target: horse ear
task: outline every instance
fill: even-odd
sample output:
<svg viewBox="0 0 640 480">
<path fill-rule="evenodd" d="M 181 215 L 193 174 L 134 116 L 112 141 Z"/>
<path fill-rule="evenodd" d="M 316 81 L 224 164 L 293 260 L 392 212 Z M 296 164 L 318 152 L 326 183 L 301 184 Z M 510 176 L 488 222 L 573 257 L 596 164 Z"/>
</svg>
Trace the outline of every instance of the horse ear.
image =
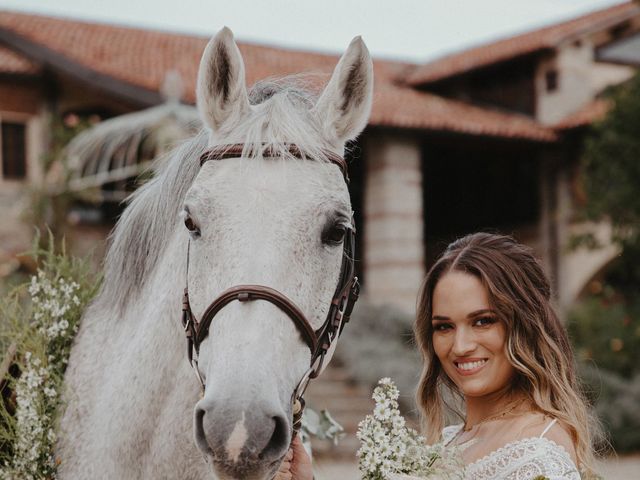
<svg viewBox="0 0 640 480">
<path fill-rule="evenodd" d="M 318 101 L 315 108 L 319 116 L 323 119 L 325 132 L 332 140 L 340 144 L 354 138 L 364 129 L 367 123 L 371 109 L 373 94 L 373 65 L 368 49 L 360 36 L 352 40 L 348 48 L 338 63 L 328 84 Z"/>
<path fill-rule="evenodd" d="M 196 92 L 198 110 L 204 123 L 214 132 L 220 129 L 226 122 L 235 122 L 248 112 L 250 108 L 245 82 L 245 74 L 244 65 L 241 54 L 233 38 L 233 34 L 229 28 L 224 27 L 210 41 L 204 51 L 199 68 Z"/>
</svg>

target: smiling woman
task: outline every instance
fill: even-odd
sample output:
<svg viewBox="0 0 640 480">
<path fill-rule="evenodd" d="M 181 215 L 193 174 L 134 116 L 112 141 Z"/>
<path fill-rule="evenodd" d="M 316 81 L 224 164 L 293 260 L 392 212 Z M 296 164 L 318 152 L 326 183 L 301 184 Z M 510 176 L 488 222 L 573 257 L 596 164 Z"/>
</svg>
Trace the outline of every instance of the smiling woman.
<svg viewBox="0 0 640 480">
<path fill-rule="evenodd" d="M 475 480 L 490 479 L 531 479 L 539 475 L 554 479 L 580 479 L 579 469 L 586 478 L 594 477 L 592 439 L 595 429 L 575 376 L 573 357 L 566 332 L 551 305 L 551 288 L 543 270 L 529 248 L 506 236 L 479 233 L 464 237 L 451 244 L 429 272 L 421 290 L 415 332 L 425 365 L 418 392 L 418 402 L 422 410 L 426 436 L 431 441 L 441 439 L 460 448 L 466 467 L 466 478 Z M 466 410 L 463 424 L 443 428 L 447 391 L 463 398 Z"/>
</svg>

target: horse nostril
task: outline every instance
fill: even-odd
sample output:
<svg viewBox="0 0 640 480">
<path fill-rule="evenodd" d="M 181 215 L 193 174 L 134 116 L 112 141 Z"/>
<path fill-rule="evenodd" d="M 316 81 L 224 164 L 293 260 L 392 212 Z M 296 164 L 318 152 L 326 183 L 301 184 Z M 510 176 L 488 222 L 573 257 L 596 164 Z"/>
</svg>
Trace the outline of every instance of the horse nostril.
<svg viewBox="0 0 640 480">
<path fill-rule="evenodd" d="M 278 459 L 285 453 L 289 446 L 290 440 L 290 434 L 287 422 L 283 416 L 274 416 L 272 419 L 274 426 L 273 431 L 269 440 L 265 447 L 260 454 L 260 457 L 267 460 Z"/>
<path fill-rule="evenodd" d="M 212 450 L 207 440 L 204 427 L 204 417 L 206 412 L 203 408 L 196 407 L 195 411 L 194 420 L 194 430 L 196 443 L 200 450 L 206 453 L 212 454 Z"/>
</svg>

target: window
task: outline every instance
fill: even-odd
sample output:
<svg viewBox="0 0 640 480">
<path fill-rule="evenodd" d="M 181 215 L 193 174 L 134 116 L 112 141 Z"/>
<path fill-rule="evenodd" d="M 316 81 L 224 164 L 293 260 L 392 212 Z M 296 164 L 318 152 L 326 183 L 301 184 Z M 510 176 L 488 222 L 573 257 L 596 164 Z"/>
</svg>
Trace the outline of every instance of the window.
<svg viewBox="0 0 640 480">
<path fill-rule="evenodd" d="M 1 130 L 1 136 L 0 140 L 1 148 L 2 170 L 2 178 L 7 179 L 24 179 L 26 176 L 26 128 L 23 123 L 9 122 L 3 122 L 0 124 Z"/>
<path fill-rule="evenodd" d="M 550 70 L 546 72 L 545 77 L 546 88 L 547 92 L 552 92 L 558 89 L 558 74 L 557 70 Z"/>
</svg>

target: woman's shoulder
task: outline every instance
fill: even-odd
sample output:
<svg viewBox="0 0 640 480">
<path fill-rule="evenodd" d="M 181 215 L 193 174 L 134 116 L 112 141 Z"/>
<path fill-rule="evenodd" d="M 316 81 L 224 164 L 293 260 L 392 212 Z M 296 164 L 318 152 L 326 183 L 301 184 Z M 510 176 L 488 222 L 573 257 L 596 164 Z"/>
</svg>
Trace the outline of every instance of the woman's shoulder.
<svg viewBox="0 0 640 480">
<path fill-rule="evenodd" d="M 577 468 L 576 469 L 575 450 L 568 430 L 559 420 L 540 414 L 531 414 L 522 416 L 512 423 L 511 439 L 502 446 L 468 465 L 474 479 L 521 478 L 523 472 L 532 478 L 537 475 L 541 475 L 555 479 L 580 479 Z M 532 477 L 529 472 L 536 472 Z"/>
<path fill-rule="evenodd" d="M 530 438 L 545 439 L 550 445 L 550 447 L 559 447 L 567 453 L 574 463 L 576 462 L 576 454 L 574 442 L 567 426 L 559 419 L 539 413 L 533 413 L 525 416 L 519 437 L 522 438 Z"/>
<path fill-rule="evenodd" d="M 475 480 L 516 479 L 524 478 L 529 479 L 539 476 L 555 480 L 580 480 L 580 475 L 574 462 L 563 447 L 544 437 L 531 437 L 511 442 L 483 457 L 467 465 L 466 476 Z"/>
</svg>

